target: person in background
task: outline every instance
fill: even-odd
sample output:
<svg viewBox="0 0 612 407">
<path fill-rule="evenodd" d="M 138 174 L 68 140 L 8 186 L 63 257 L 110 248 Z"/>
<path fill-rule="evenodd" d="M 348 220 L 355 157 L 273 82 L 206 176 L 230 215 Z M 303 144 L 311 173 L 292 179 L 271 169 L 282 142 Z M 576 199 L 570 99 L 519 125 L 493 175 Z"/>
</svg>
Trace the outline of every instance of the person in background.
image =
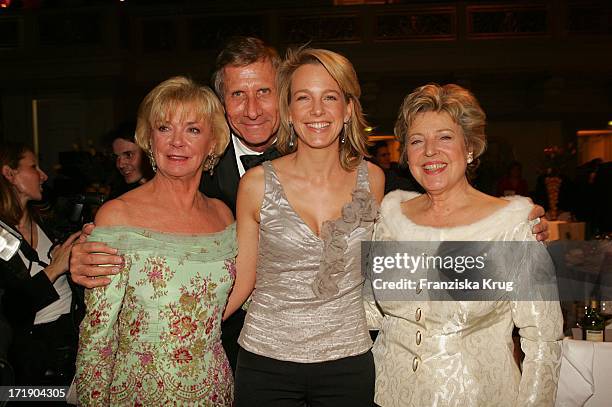
<svg viewBox="0 0 612 407">
<path fill-rule="evenodd" d="M 151 179 L 154 173 L 149 160 L 145 155 L 141 148 L 136 144 L 135 135 L 136 127 L 134 123 L 128 122 L 121 124 L 111 132 L 110 137 L 112 149 L 116 167 L 123 178 L 124 182 L 123 184 L 111 192 L 111 198 L 115 198 L 130 190 L 135 188 Z"/>
<path fill-rule="evenodd" d="M 384 141 L 378 141 L 370 148 L 373 161 L 380 167 L 384 170 L 388 170 L 392 168 L 391 154 L 389 150 L 388 143 Z"/>
<path fill-rule="evenodd" d="M 522 175 L 522 166 L 519 161 L 514 161 L 509 164 L 507 174 L 500 179 L 497 185 L 497 196 L 501 197 L 506 196 L 518 195 L 523 196 L 528 196 L 529 194 L 527 182 Z"/>
<path fill-rule="evenodd" d="M 233 380 L 231 370 L 221 344 L 221 318 L 235 275 L 236 238 L 233 214 L 221 200 L 207 197 L 199 191 L 202 171 L 213 171 L 219 155 L 227 146 L 229 133 L 222 106 L 212 91 L 184 77 L 174 77 L 159 84 L 145 98 L 139 108 L 136 141 L 151 158 L 156 174 L 150 181 L 102 205 L 96 217 L 96 228 L 90 239 L 118 248 L 125 259 L 125 265 L 108 286 L 88 290 L 86 294 L 87 313 L 81 325 L 76 382 L 78 399 L 82 405 L 132 405 L 157 406 L 174 404 L 232 406 Z"/>
<path fill-rule="evenodd" d="M 558 301 L 505 300 L 503 294 L 500 300 L 390 301 L 380 298 L 365 303 L 370 327 L 380 329 L 373 351 L 376 365 L 376 403 L 381 406 L 423 407 L 440 405 L 451 406 L 554 406 L 561 358 L 562 316 Z M 385 196 L 381 208 L 381 218 L 374 235 L 376 241 L 535 241 L 528 216 L 533 207 L 529 199 L 517 196 L 501 199 L 481 193 L 469 184 L 468 173 L 474 171 L 485 148 L 485 114 L 475 97 L 463 87 L 451 84 L 442 86 L 430 84 L 418 88 L 406 97 L 399 112 L 395 132 L 411 171 L 426 193 L 395 191 Z M 515 275 L 535 282 L 541 265 L 553 266 L 545 247 L 538 246 L 513 255 L 520 266 Z M 512 334 L 513 326 L 518 327 L 525 358 L 521 370 L 514 360 Z M 435 290 L 424 289 L 422 294 L 417 288 L 416 295 L 426 298 Z"/>
<path fill-rule="evenodd" d="M 214 90 L 225 107 L 226 119 L 230 128 L 231 135 L 229 144 L 220 157 L 213 173 L 207 172 L 202 175 L 200 190 L 207 196 L 222 200 L 235 214 L 238 183 L 246 170 L 279 155 L 274 146 L 279 125 L 278 101 L 276 83 L 276 72 L 281 61 L 276 51 L 257 37 L 232 37 L 217 57 L 215 69 L 212 80 Z M 71 257 L 71 276 L 76 283 L 90 288 L 110 283 L 107 278 L 90 279 L 89 277 L 100 277 L 119 272 L 122 260 L 120 256 L 116 256 L 116 251 L 106 245 L 89 242 L 80 242 L 74 246 Z M 239 348 L 237 340 L 243 325 L 245 313 L 241 308 L 222 324 L 222 342 L 234 372 Z M 92 233 L 93 226 L 85 226 L 84 233 Z M 101 267 L 100 264 L 114 264 L 116 267 Z M 112 256 L 98 255 L 94 253 L 110 254 Z"/>
<path fill-rule="evenodd" d="M 0 287 L 4 292 L 1 298 L 5 316 L 12 329 L 13 337 L 8 356 L 15 373 L 15 383 L 19 385 L 68 385 L 73 378 L 78 335 L 77 328 L 84 310 L 81 290 L 71 284 L 67 277 L 70 248 L 81 232 L 73 233 L 62 243 L 56 245 L 51 219 L 47 219 L 31 203 L 42 200 L 42 185 L 48 178 L 39 167 L 33 151 L 27 146 L 17 143 L 4 143 L 0 149 L 0 219 L 8 225 L 12 225 L 21 235 L 21 245 L 18 253 L 8 261 L 0 260 Z"/>
<path fill-rule="evenodd" d="M 235 406 L 372 406 L 374 390 L 374 369 L 361 294 L 364 278 L 359 264 L 361 241 L 371 239 L 379 202 L 383 195 L 384 176 L 381 169 L 362 159 L 367 152 L 366 125 L 359 100 L 360 88 L 353 66 L 345 57 L 328 50 L 303 48 L 289 54 L 279 70 L 278 80 L 281 127 L 277 144 L 284 156 L 247 172 L 240 183 L 237 208 L 238 236 L 237 280 L 228 302 L 226 317 L 238 309 L 252 292 L 252 299 L 239 340 L 240 348 L 236 373 Z"/>
<path fill-rule="evenodd" d="M 374 144 L 370 149 L 373 162 L 377 164 L 384 171 L 385 179 L 385 194 L 391 191 L 399 189 L 409 191 L 421 191 L 420 187 L 409 173 L 404 174 L 395 162 L 392 162 L 388 144 L 382 140 Z M 407 171 L 405 167 L 403 171 Z"/>
</svg>

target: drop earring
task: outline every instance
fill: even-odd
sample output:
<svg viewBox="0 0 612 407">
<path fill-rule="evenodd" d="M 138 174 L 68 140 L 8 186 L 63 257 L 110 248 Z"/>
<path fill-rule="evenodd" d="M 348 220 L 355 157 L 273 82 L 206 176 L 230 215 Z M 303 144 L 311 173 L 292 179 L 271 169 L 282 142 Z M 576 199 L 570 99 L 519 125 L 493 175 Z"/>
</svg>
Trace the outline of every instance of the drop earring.
<svg viewBox="0 0 612 407">
<path fill-rule="evenodd" d="M 212 177 L 214 172 L 214 168 L 217 162 L 218 158 L 218 156 L 213 152 L 211 152 L 205 159 L 202 166 L 204 171 L 208 171 Z"/>
<path fill-rule="evenodd" d="M 290 131 L 289 141 L 288 146 L 289 144 L 289 148 L 293 148 L 295 144 L 295 140 L 296 136 L 294 128 L 292 123 L 289 123 Z"/>
<path fill-rule="evenodd" d="M 473 161 L 473 152 L 468 152 L 467 157 L 467 164 L 471 164 Z"/>
<path fill-rule="evenodd" d="M 149 150 L 148 153 L 148 157 L 150 161 L 150 162 L 153 172 L 156 172 L 157 170 L 156 163 L 151 150 Z"/>
<path fill-rule="evenodd" d="M 341 144 L 344 144 L 346 140 L 347 126 L 347 122 L 344 122 L 343 127 L 343 132 L 340 141 Z"/>
</svg>

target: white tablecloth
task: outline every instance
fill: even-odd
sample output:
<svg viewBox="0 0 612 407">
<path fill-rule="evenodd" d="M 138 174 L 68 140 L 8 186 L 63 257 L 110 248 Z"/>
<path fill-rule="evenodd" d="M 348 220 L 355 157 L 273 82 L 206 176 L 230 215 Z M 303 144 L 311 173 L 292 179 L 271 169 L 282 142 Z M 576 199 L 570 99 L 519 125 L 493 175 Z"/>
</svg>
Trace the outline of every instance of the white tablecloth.
<svg viewBox="0 0 612 407">
<path fill-rule="evenodd" d="M 590 407 L 612 407 L 612 343 L 599 343 L 579 340 L 565 339 L 563 343 L 563 353 L 559 383 L 555 407 L 575 407 L 579 406 Z"/>
</svg>

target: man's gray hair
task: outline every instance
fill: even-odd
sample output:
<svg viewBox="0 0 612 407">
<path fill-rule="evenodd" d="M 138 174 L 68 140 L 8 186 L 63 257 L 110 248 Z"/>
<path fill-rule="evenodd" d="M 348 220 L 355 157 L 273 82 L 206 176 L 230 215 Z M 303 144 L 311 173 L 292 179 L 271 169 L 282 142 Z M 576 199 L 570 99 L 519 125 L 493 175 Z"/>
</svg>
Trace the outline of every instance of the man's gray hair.
<svg viewBox="0 0 612 407">
<path fill-rule="evenodd" d="M 276 50 L 272 47 L 264 43 L 261 39 L 254 37 L 249 37 L 237 36 L 229 39 L 222 51 L 218 55 L 216 60 L 215 69 L 211 81 L 215 92 L 221 101 L 224 102 L 224 68 L 227 66 L 246 66 L 256 62 L 269 60 L 276 70 L 280 66 L 281 60 Z"/>
</svg>

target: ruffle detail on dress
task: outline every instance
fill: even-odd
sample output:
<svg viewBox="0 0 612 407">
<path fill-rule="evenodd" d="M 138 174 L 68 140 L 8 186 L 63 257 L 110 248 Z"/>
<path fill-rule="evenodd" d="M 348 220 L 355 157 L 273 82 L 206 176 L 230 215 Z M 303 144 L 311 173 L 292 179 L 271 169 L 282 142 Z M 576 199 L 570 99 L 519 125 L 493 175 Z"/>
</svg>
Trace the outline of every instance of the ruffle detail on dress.
<svg viewBox="0 0 612 407">
<path fill-rule="evenodd" d="M 352 232 L 361 226 L 366 227 L 374 223 L 378 216 L 379 208 L 371 193 L 365 189 L 356 189 L 352 194 L 352 200 L 342 208 L 341 217 L 335 220 L 323 222 L 321 236 L 323 247 L 319 269 L 312 284 L 312 289 L 316 297 L 320 299 L 328 299 L 339 292 L 338 282 L 345 270 L 345 253 L 348 247 L 348 239 Z"/>
</svg>

